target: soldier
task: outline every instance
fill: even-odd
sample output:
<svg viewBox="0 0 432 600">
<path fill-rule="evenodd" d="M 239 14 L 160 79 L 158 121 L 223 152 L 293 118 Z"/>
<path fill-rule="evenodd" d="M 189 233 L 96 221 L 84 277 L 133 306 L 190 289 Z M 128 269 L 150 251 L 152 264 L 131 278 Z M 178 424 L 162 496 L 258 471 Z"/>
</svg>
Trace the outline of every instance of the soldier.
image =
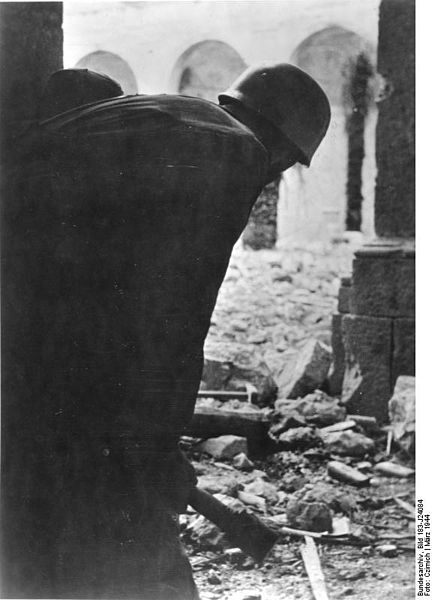
<svg viewBox="0 0 432 600">
<path fill-rule="evenodd" d="M 22 147 L 14 194 L 15 203 L 6 209 L 6 241 L 4 310 L 8 311 L 4 355 L 14 357 L 5 367 L 5 433 L 3 458 L 5 479 L 5 596 L 27 598 L 115 598 L 157 600 L 190 600 L 198 598 L 189 565 L 180 548 L 175 516 L 185 509 L 196 479 L 191 465 L 178 449 L 178 442 L 191 418 L 200 381 L 204 342 L 216 300 L 234 245 L 263 186 L 297 162 L 308 166 L 327 129 L 331 112 L 325 94 L 310 76 L 290 64 L 273 64 L 248 69 L 220 98 L 220 106 L 202 99 L 172 95 L 122 96 L 118 84 L 86 70 L 66 70 L 53 75 L 42 103 L 41 118 Z"/>
</svg>

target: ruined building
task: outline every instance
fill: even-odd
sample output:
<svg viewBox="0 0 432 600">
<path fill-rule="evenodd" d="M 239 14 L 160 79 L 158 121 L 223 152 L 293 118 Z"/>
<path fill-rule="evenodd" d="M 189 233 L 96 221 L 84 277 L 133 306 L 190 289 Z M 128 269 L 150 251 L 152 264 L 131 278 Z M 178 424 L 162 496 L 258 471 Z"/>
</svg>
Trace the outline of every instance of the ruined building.
<svg viewBox="0 0 432 600">
<path fill-rule="evenodd" d="M 361 231 L 367 239 L 374 236 L 375 135 L 379 81 L 376 75 L 376 53 L 378 34 L 378 0 L 303 0 L 299 2 L 181 2 L 181 10 L 177 2 L 71 3 L 65 5 L 64 29 L 65 41 L 64 67 L 80 66 L 102 71 L 119 80 L 126 93 L 180 93 L 217 101 L 217 94 L 222 91 L 249 65 L 264 61 L 292 62 L 310 73 L 324 87 L 333 108 L 330 128 L 309 169 L 301 165 L 289 170 L 278 184 L 279 194 L 270 192 L 254 211 L 246 242 L 253 247 L 269 246 L 277 239 L 280 246 L 342 237 L 346 231 Z"/>
<path fill-rule="evenodd" d="M 289 237 L 293 226 L 307 239 L 323 229 L 334 234 L 349 229 L 375 230 L 377 236 L 356 253 L 352 277 L 341 282 L 340 313 L 334 317 L 333 338 L 338 359 L 333 379 L 334 391 L 340 390 L 352 411 L 384 419 L 396 376 L 414 372 L 414 0 L 381 0 L 378 36 L 377 2 L 330 1 L 326 2 L 251 3 L 250 27 L 242 29 L 232 12 L 248 3 L 213 3 L 214 18 L 202 21 L 203 3 L 196 3 L 197 16 L 192 18 L 188 7 L 172 13 L 171 3 L 127 3 L 107 10 L 102 21 L 103 9 L 92 3 L 80 6 L 63 27 L 62 3 L 0 3 L 2 215 L 11 213 L 16 202 L 8 186 L 8 176 L 14 167 L 16 138 L 35 116 L 35 103 L 49 74 L 63 66 L 63 32 L 68 40 L 65 66 L 84 65 L 107 70 L 121 81 L 127 92 L 184 92 L 211 97 L 246 65 L 261 60 L 293 60 L 319 78 L 329 93 L 333 109 L 333 126 L 305 182 L 300 167 L 291 180 L 283 181 L 295 199 L 289 207 L 291 222 L 278 225 Z M 39 536 L 37 515 L 43 516 L 44 481 L 37 481 L 29 447 L 34 443 L 46 444 L 48 458 L 53 441 L 50 426 L 50 398 L 39 397 L 50 364 L 35 365 L 27 360 L 32 338 L 20 339 L 15 326 L 27 318 L 12 302 L 15 273 L 8 231 L 3 226 L 2 237 L 2 507 L 2 535 L 3 597 L 35 597 L 25 584 L 32 579 L 42 597 L 50 575 L 39 568 L 39 556 L 31 552 L 33 535 Z M 84 30 L 81 42 L 70 29 L 82 10 L 92 34 Z M 128 35 L 119 24 L 118 10 L 129 13 Z M 128 46 L 128 40 L 139 32 L 143 43 L 138 50 Z M 164 28 L 167 20 L 176 24 L 176 37 Z M 281 5 L 290 6 L 290 14 L 281 14 Z M 337 64 L 349 67 L 343 77 Z M 41 496 L 29 496 L 27 491 L 37 489 Z M 278 14 L 276 31 L 270 18 Z M 45 539 L 45 550 L 50 552 L 51 540 Z M 377 71 L 382 79 L 376 91 Z M 253 43 L 259 33 L 262 44 Z"/>
</svg>

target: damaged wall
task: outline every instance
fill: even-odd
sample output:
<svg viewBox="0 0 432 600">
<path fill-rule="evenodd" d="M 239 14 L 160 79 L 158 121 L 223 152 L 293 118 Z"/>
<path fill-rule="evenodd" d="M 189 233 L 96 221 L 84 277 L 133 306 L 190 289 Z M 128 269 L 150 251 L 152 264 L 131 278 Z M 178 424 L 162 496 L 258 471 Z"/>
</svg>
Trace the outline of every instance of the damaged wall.
<svg viewBox="0 0 432 600">
<path fill-rule="evenodd" d="M 414 55 L 414 0 L 383 0 L 381 4 L 378 58 L 378 67 L 387 84 L 379 107 L 377 135 L 377 154 L 378 174 L 375 193 L 376 229 L 380 237 L 356 251 L 347 311 L 333 320 L 333 338 L 340 362 L 334 370 L 340 374 L 344 358 L 344 373 L 342 390 L 338 389 L 336 376 L 334 392 L 341 391 L 343 400 L 354 411 L 375 416 L 383 421 L 388 419 L 388 404 L 398 375 L 415 375 L 415 261 L 414 232 L 414 74 L 415 70 Z M 346 294 L 346 281 L 340 292 Z M 342 337 L 344 348 L 343 353 L 340 343 Z"/>
</svg>

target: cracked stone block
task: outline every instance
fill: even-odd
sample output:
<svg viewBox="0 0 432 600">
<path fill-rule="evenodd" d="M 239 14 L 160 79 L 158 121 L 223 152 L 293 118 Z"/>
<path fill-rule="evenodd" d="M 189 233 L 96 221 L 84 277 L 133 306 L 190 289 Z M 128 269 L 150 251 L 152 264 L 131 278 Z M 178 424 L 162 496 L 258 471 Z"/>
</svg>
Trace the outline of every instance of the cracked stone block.
<svg viewBox="0 0 432 600">
<path fill-rule="evenodd" d="M 277 395 L 277 386 L 267 365 L 264 361 L 254 356 L 249 357 L 249 359 L 242 364 L 230 360 L 226 360 L 221 356 L 205 356 L 201 385 L 201 389 L 206 390 L 221 390 L 246 391 L 246 383 L 252 384 L 256 389 L 256 404 L 260 406 L 267 406 L 273 403 Z"/>
<path fill-rule="evenodd" d="M 333 353 L 333 358 L 328 378 L 330 395 L 340 395 L 342 391 L 343 382 L 345 367 L 345 351 L 342 333 L 342 314 L 334 314 L 332 317 L 331 338 L 331 342 Z"/>
<path fill-rule="evenodd" d="M 345 347 L 345 370 L 341 402 L 346 405 L 349 413 L 374 417 L 380 422 L 386 422 L 388 418 L 388 401 L 392 395 L 391 382 L 392 326 L 392 319 L 350 315 L 343 315 L 342 325 Z"/>
<path fill-rule="evenodd" d="M 399 255 L 397 249 L 369 246 L 356 253 L 356 257 L 353 263 L 353 283 L 351 301 L 351 313 L 358 315 L 366 315 L 378 317 L 407 317 L 414 318 L 415 312 L 415 263 L 413 250 L 401 249 Z"/>
<path fill-rule="evenodd" d="M 238 454 L 243 453 L 247 455 L 248 452 L 247 439 L 243 437 L 231 435 L 225 435 L 214 438 L 210 438 L 199 444 L 198 449 L 218 459 L 228 459 L 232 458 Z"/>
<path fill-rule="evenodd" d="M 279 389 L 279 398 L 296 398 L 302 397 L 320 387 L 326 379 L 330 366 L 332 358 L 332 351 L 329 346 L 318 340 L 310 340 L 302 347 L 293 367 L 291 362 L 286 365 L 277 381 Z"/>
<path fill-rule="evenodd" d="M 375 448 L 375 444 L 373 440 L 359 433 L 354 432 L 350 430 L 340 431 L 321 433 L 325 447 L 329 452 L 343 456 L 363 457 L 364 455 L 373 453 Z"/>
<path fill-rule="evenodd" d="M 397 380 L 393 395 L 389 402 L 389 416 L 394 438 L 407 452 L 414 454 L 415 448 L 415 377 L 409 376 L 400 376 Z"/>
<path fill-rule="evenodd" d="M 394 383 L 400 375 L 415 376 L 415 319 L 395 319 L 393 327 L 393 341 L 392 374 L 392 382 Z"/>
</svg>

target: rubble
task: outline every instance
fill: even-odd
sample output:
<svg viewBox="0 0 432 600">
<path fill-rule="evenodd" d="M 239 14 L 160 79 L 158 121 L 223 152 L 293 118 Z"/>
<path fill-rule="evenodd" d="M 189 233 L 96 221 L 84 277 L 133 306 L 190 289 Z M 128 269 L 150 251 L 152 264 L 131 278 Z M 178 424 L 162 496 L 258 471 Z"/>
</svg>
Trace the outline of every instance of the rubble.
<svg viewBox="0 0 432 600">
<path fill-rule="evenodd" d="M 322 438 L 326 448 L 329 452 L 343 456 L 363 457 L 364 456 L 373 453 L 375 447 L 375 443 L 372 439 L 367 437 L 362 434 L 354 432 L 350 430 L 341 431 L 326 433 L 322 434 Z"/>
<path fill-rule="evenodd" d="M 307 483 L 307 479 L 303 476 L 299 475 L 290 475 L 288 474 L 283 477 L 282 483 L 284 488 L 286 492 L 291 493 L 296 491 L 302 488 Z"/>
<path fill-rule="evenodd" d="M 241 470 L 246 471 L 248 472 L 253 470 L 254 466 L 253 462 L 249 459 L 245 453 L 242 452 L 234 456 L 233 461 L 233 466 Z"/>
<path fill-rule="evenodd" d="M 273 378 L 270 370 L 266 363 L 263 359 L 257 357 L 253 352 L 245 353 L 240 357 L 235 355 L 231 358 L 227 351 L 220 352 L 221 357 L 209 355 L 206 355 L 202 374 L 201 390 L 244 390 L 249 383 L 253 385 L 257 391 L 256 403 L 260 406 L 267 406 L 272 405 L 277 395 L 277 386 Z M 228 359 L 224 357 L 228 355 Z"/>
<path fill-rule="evenodd" d="M 249 403 L 236 400 L 224 402 L 217 402 L 210 398 L 208 399 L 200 398 L 197 401 L 192 419 L 187 429 L 187 434 L 196 437 L 206 438 L 227 435 L 233 435 L 247 438 L 248 442 L 253 445 L 258 446 L 264 444 L 266 439 L 270 423 L 268 415 L 257 407 Z"/>
<path fill-rule="evenodd" d="M 244 491 L 248 493 L 263 497 L 270 502 L 277 503 L 279 499 L 278 497 L 277 488 L 272 484 L 263 480 L 259 478 L 254 481 L 248 484 L 244 487 Z"/>
<path fill-rule="evenodd" d="M 373 435 L 379 433 L 380 429 L 375 417 L 373 417 L 362 415 L 358 415 L 348 414 L 346 418 L 351 421 L 355 422 L 357 426 L 361 427 L 364 432 L 369 435 Z"/>
<path fill-rule="evenodd" d="M 240 501 L 247 505 L 255 506 L 259 511 L 266 512 L 266 503 L 265 499 L 257 495 L 243 490 L 239 490 L 237 494 Z"/>
<path fill-rule="evenodd" d="M 390 461 L 387 461 L 378 463 L 374 466 L 374 470 L 379 474 L 389 477 L 395 477 L 404 478 L 413 476 L 415 472 L 414 469 L 409 468 Z"/>
<path fill-rule="evenodd" d="M 220 578 L 217 573 L 213 570 L 210 570 L 207 577 L 208 582 L 213 585 L 219 585 L 222 583 Z"/>
<path fill-rule="evenodd" d="M 197 448 L 202 452 L 204 452 L 218 459 L 229 459 L 240 453 L 248 454 L 247 438 L 231 435 L 224 435 L 214 438 L 210 438 L 199 444 Z"/>
<path fill-rule="evenodd" d="M 205 475 L 198 477 L 198 486 L 211 494 L 223 494 L 231 497 L 235 497 L 239 488 L 239 481 L 232 475 L 228 475 L 222 474 L 218 477 L 207 475 Z"/>
<path fill-rule="evenodd" d="M 389 462 L 396 465 L 394 455 L 386 456 L 384 431 L 373 417 L 354 414 L 357 406 L 348 411 L 338 398 L 328 395 L 328 383 L 321 384 L 299 398 L 287 398 L 280 392 L 274 408 L 261 408 L 247 401 L 245 380 L 238 387 L 244 398 L 211 400 L 207 397 L 200 398 L 199 410 L 215 413 L 215 420 L 226 411 L 251 421 L 263 418 L 268 423 L 263 439 L 271 433 L 270 454 L 256 454 L 249 444 L 252 438 L 243 428 L 230 433 L 247 439 L 250 454 L 238 452 L 229 459 L 212 458 L 196 453 L 196 440 L 188 446 L 200 473 L 199 486 L 211 492 L 222 492 L 279 533 L 279 541 L 260 567 L 248 558 L 243 568 L 245 554 L 213 527 L 213 534 L 200 523 L 196 514 L 188 514 L 181 520 L 199 530 L 192 539 L 189 527 L 183 528 L 183 538 L 191 555 L 200 559 L 205 569 L 199 568 L 197 582 L 203 598 L 233 600 L 233 593 L 249 587 L 264 598 L 281 598 L 311 594 L 299 552 L 305 534 L 312 536 L 322 549 L 321 560 L 330 596 L 344 591 L 343 580 L 356 582 L 356 588 L 345 588 L 354 596 L 359 585 L 365 597 L 370 597 L 378 574 L 390 582 L 405 558 L 403 553 L 413 544 L 412 509 L 415 505 L 413 477 L 387 477 L 373 466 Z M 262 357 L 277 382 L 289 362 L 297 362 L 304 340 L 310 339 L 328 343 L 331 315 L 336 304 L 328 302 L 328 310 L 317 305 L 326 297 L 335 299 L 338 285 L 331 289 L 338 272 L 326 281 L 316 278 L 312 281 L 306 270 L 297 271 L 296 260 L 278 259 L 273 266 L 273 251 L 257 270 L 245 259 L 229 283 L 232 296 L 221 294 L 223 302 L 209 335 L 210 345 L 229 344 L 233 364 L 245 366 L 252 355 L 257 365 Z M 203 437 L 229 434 L 225 429 L 214 429 L 213 420 Z M 381 554 L 377 545 L 396 547 L 396 556 Z M 207 579 L 212 568 L 223 584 L 210 584 Z M 274 276 L 279 271 L 289 271 L 293 284 Z M 333 447 L 336 434 L 342 438 L 342 453 Z M 313 288 L 322 283 L 327 291 L 315 293 Z M 237 386 L 225 381 L 221 389 Z M 394 435 L 393 453 L 399 449 Z M 396 460 L 402 461 L 405 454 L 399 453 Z M 404 500 L 394 500 L 403 493 Z M 366 442 L 357 448 L 359 439 Z M 315 268 L 311 257 L 309 268 Z"/>
<path fill-rule="evenodd" d="M 298 400 L 289 400 L 287 399 L 277 400 L 275 404 L 275 413 L 273 420 L 280 423 L 287 422 L 287 428 L 295 426 L 297 421 L 299 426 L 306 424 L 322 427 L 331 425 L 343 421 L 346 416 L 346 411 L 344 407 L 340 405 L 339 400 L 331 397 L 319 390 L 316 390 L 312 393 L 307 395 L 303 398 Z"/>
<path fill-rule="evenodd" d="M 393 557 L 397 556 L 397 546 L 396 546 L 392 544 L 384 544 L 386 545 L 381 545 L 376 547 L 377 552 L 384 556 L 389 557 Z"/>
<path fill-rule="evenodd" d="M 278 394 L 280 398 L 290 398 L 294 399 L 302 397 L 320 387 L 326 379 L 330 366 L 332 358 L 332 352 L 329 346 L 318 340 L 309 340 L 304 346 L 297 357 L 293 365 L 290 360 L 277 380 L 279 390 Z"/>
<path fill-rule="evenodd" d="M 415 450 L 415 377 L 407 376 L 401 376 L 397 379 L 392 398 L 389 400 L 389 416 L 394 438 L 404 450 L 413 455 Z"/>
<path fill-rule="evenodd" d="M 328 474 L 335 479 L 341 481 L 349 483 L 356 486 L 364 486 L 369 484 L 370 477 L 351 467 L 337 461 L 332 461 L 328 463 L 327 468 Z"/>
<path fill-rule="evenodd" d="M 328 505 L 324 502 L 313 502 L 291 497 L 288 501 L 286 508 L 287 524 L 291 527 L 308 531 L 321 532 L 332 532 L 332 513 Z"/>
<path fill-rule="evenodd" d="M 261 600 L 262 598 L 261 594 L 259 592 L 255 591 L 244 590 L 240 590 L 229 597 L 228 600 Z"/>
<path fill-rule="evenodd" d="M 287 449 L 293 448 L 294 449 L 303 449 L 313 447 L 321 443 L 321 437 L 313 427 L 300 427 L 286 431 L 279 436 L 278 441 L 280 445 Z"/>
</svg>

